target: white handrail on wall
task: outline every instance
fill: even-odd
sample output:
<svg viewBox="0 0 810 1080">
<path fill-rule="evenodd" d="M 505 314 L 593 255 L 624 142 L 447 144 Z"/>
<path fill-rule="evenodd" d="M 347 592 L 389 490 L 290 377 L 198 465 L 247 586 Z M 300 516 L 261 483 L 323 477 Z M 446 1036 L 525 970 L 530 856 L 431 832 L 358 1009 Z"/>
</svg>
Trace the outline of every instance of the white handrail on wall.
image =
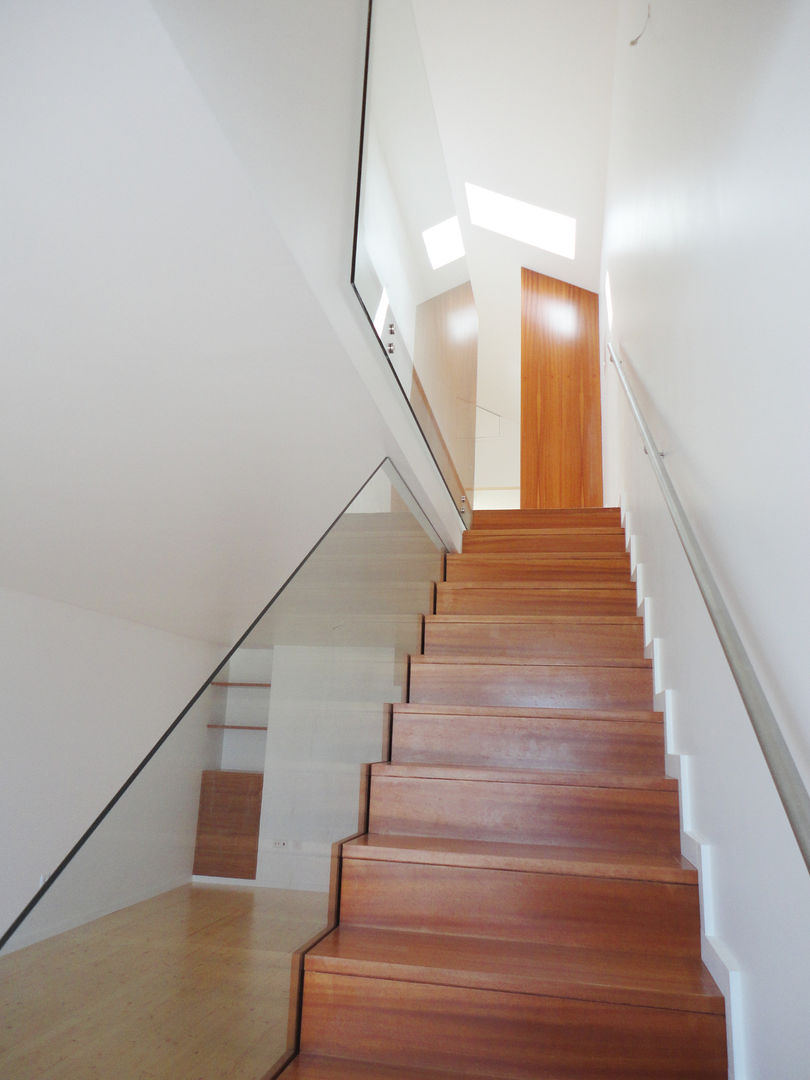
<svg viewBox="0 0 810 1080">
<path fill-rule="evenodd" d="M 660 487 L 734 678 L 805 862 L 810 871 L 810 798 L 737 630 L 673 485 L 658 449 L 623 369 L 623 362 L 617 355 L 612 345 L 608 343 L 608 351 L 637 423 L 652 468 Z"/>
</svg>

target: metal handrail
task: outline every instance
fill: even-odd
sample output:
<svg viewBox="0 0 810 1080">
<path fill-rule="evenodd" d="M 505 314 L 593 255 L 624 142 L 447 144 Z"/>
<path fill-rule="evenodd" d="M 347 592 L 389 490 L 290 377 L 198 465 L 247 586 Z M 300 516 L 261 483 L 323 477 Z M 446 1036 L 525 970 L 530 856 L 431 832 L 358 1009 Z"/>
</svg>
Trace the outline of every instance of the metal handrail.
<svg viewBox="0 0 810 1080">
<path fill-rule="evenodd" d="M 734 678 L 805 862 L 810 871 L 810 796 L 805 786 L 717 584 L 673 485 L 665 465 L 623 369 L 623 362 L 617 355 L 612 345 L 608 343 L 608 351 L 640 431 L 648 457 Z"/>
</svg>

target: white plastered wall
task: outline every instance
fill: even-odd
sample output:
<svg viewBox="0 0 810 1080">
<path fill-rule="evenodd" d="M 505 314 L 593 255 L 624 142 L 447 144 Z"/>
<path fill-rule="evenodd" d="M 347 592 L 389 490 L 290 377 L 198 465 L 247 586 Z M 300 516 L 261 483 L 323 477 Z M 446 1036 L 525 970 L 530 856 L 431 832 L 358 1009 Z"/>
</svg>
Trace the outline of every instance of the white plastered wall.
<svg viewBox="0 0 810 1080">
<path fill-rule="evenodd" d="M 615 315 L 611 336 L 626 352 L 628 371 L 674 480 L 804 777 L 810 783 L 810 686 L 806 656 L 810 586 L 806 568 L 810 481 L 806 437 L 810 381 L 804 311 L 810 277 L 810 161 L 805 133 L 810 86 L 806 57 L 810 36 L 810 10 L 801 2 L 747 5 L 652 2 L 650 23 L 636 47 L 628 44 L 644 26 L 647 4 L 628 0 L 620 10 L 603 268 L 609 273 Z M 671 768 L 681 774 L 686 853 L 701 865 L 706 960 L 729 995 L 734 1074 L 738 1080 L 805 1078 L 810 1051 L 807 1017 L 810 973 L 810 882 L 646 461 L 613 371 L 603 377 L 606 499 L 624 506 L 661 696 L 666 708 Z"/>
<path fill-rule="evenodd" d="M 239 155 L 156 10 L 147 0 L 10 3 L 0 13 L 1 120 L 4 154 L 2 274 L 3 390 L 0 400 L 3 526 L 0 532 L 0 623 L 9 675 L 1 682 L 3 860 L 11 883 L 0 914 L 3 929 L 65 852 L 385 455 L 391 453 L 457 544 L 461 523 L 366 328 L 348 283 L 364 35 L 363 0 L 347 2 L 335 27 L 304 3 L 255 5 L 266 36 L 226 5 L 207 5 L 233 32 L 231 41 L 214 26 L 215 65 L 267 75 L 272 90 L 238 112 L 267 152 L 273 183 L 264 186 Z M 184 14 L 205 28 L 203 4 L 192 4 Z M 374 401 L 359 368 L 373 384 Z"/>
</svg>

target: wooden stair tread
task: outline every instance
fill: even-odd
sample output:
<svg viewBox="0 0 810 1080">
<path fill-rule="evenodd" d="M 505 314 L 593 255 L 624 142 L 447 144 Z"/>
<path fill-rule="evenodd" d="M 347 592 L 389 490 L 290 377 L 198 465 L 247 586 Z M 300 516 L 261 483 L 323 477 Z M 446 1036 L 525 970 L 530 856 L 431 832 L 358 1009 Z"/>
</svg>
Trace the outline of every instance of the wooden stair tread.
<svg viewBox="0 0 810 1080">
<path fill-rule="evenodd" d="M 434 715 L 444 715 L 450 717 L 454 715 L 475 716 L 527 717 L 541 719 L 569 719 L 614 720 L 632 721 L 663 724 L 663 712 L 652 710 L 544 708 L 539 707 L 505 706 L 449 705 L 442 704 L 405 702 L 394 704 L 394 714 L 401 712 Z"/>
<path fill-rule="evenodd" d="M 499 581 L 479 581 L 441 582 L 437 584 L 440 589 L 459 592 L 477 590 L 489 591 L 506 590 L 528 590 L 539 593 L 546 592 L 573 591 L 579 593 L 592 593 L 598 595 L 604 590 L 612 593 L 631 592 L 635 595 L 635 584 L 630 581 L 607 580 L 596 582 L 577 580 L 556 579 L 552 581 L 535 581 L 520 579 Z"/>
<path fill-rule="evenodd" d="M 658 955 L 654 964 L 650 964 L 648 955 L 599 949 L 578 948 L 521 941 L 339 926 L 306 955 L 306 971 L 485 989 L 707 1013 L 724 1013 L 724 1000 L 698 957 Z"/>
<path fill-rule="evenodd" d="M 587 507 L 571 509 L 513 510 L 481 510 L 473 512 L 473 530 L 484 529 L 541 529 L 545 527 L 562 528 L 568 526 L 580 528 L 592 525 L 602 525 L 621 526 L 621 512 L 619 507 Z"/>
<path fill-rule="evenodd" d="M 498 624 L 525 626 L 585 625 L 614 626 L 641 625 L 643 620 L 637 615 L 598 615 L 542 614 L 535 615 L 510 613 L 502 615 L 472 614 L 430 614 L 425 617 L 426 622 L 441 624 Z"/>
<path fill-rule="evenodd" d="M 343 858 L 443 865 L 470 868 L 601 877 L 618 880 L 637 880 L 676 884 L 697 885 L 697 869 L 680 854 L 608 851 L 596 849 L 438 837 L 367 833 L 343 844 Z"/>
<path fill-rule="evenodd" d="M 450 655 L 419 655 L 411 657 L 411 664 L 420 666 L 437 665 L 459 665 L 503 667 L 517 667 L 523 669 L 555 667 L 572 667 L 586 669 L 611 668 L 630 668 L 651 670 L 652 660 L 645 658 L 605 658 L 589 661 L 568 657 L 535 660 L 531 658 L 486 655 L 482 656 L 460 655 L 456 656 Z"/>
<path fill-rule="evenodd" d="M 491 783 L 530 784 L 586 788 L 629 788 L 656 791 L 678 791 L 678 780 L 657 774 L 649 775 L 571 772 L 552 770 L 475 766 L 437 763 L 379 762 L 372 765 L 372 776 L 403 777 L 414 779 L 423 779 L 457 781 L 474 781 Z"/>
<path fill-rule="evenodd" d="M 292 1061 L 282 1074 L 283 1080 L 446 1080 L 450 1077 L 459 1075 L 455 1072 L 434 1069 L 414 1068 L 410 1066 L 396 1066 L 345 1058 L 341 1058 L 302 1053 Z M 476 1073 L 476 1080 L 498 1080 L 493 1075 Z"/>
</svg>

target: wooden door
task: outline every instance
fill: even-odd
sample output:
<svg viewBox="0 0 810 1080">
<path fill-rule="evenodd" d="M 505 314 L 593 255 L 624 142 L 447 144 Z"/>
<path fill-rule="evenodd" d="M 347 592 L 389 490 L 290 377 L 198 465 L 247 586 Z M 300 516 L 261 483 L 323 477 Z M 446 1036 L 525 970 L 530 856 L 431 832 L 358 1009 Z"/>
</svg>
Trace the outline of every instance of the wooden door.
<svg viewBox="0 0 810 1080">
<path fill-rule="evenodd" d="M 598 295 L 524 268 L 522 272 L 521 381 L 521 509 L 533 509 L 602 506 L 601 419 L 599 359 Z"/>
</svg>

